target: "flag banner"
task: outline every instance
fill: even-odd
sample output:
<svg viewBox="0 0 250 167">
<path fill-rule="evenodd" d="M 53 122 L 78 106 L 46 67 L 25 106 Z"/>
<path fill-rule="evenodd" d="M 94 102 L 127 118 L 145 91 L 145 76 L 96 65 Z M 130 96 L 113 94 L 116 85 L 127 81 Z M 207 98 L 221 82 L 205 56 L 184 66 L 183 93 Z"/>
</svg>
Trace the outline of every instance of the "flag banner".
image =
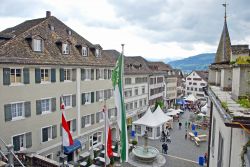
<svg viewBox="0 0 250 167">
<path fill-rule="evenodd" d="M 69 146 L 74 144 L 72 136 L 70 132 L 70 130 L 65 117 L 64 114 L 65 105 L 64 104 L 63 97 L 61 97 L 61 103 L 60 108 L 62 112 L 62 145 L 65 146 Z"/>
<path fill-rule="evenodd" d="M 123 88 L 123 82 L 124 64 L 124 56 L 121 54 L 118 59 L 116 63 L 116 66 L 112 73 L 112 82 L 114 90 L 114 94 L 115 102 L 117 109 L 117 121 L 120 131 L 121 154 L 121 158 L 122 162 L 127 162 L 128 158 L 128 141 L 127 134 L 126 115 L 124 103 Z"/>
<path fill-rule="evenodd" d="M 108 114 L 106 106 L 105 105 L 103 109 L 103 113 L 105 120 L 105 154 L 106 164 L 110 164 L 110 159 L 113 155 L 112 144 L 112 137 L 110 125 L 108 117 Z"/>
</svg>

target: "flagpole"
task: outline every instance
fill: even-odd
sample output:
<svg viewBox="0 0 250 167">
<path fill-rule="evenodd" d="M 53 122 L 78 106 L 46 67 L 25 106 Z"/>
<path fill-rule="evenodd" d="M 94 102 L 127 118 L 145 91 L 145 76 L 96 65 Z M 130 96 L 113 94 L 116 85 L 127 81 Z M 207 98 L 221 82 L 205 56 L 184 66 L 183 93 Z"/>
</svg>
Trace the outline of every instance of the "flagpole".
<svg viewBox="0 0 250 167">
<path fill-rule="evenodd" d="M 62 164 L 63 162 L 63 167 L 64 167 L 64 160 L 63 153 L 64 155 L 63 142 L 63 126 L 61 126 L 61 130 L 62 134 L 61 139 L 62 143 L 61 148 L 61 155 L 63 159 L 63 161 Z M 64 103 L 63 100 L 63 96 L 62 94 L 60 98 L 61 102 L 60 100 L 60 106 L 62 102 L 63 103 Z M 62 113 L 61 114 L 61 120 L 62 118 Z M 60 111 L 62 112 L 64 111 Z M 61 109 L 61 106 L 60 107 Z M 62 123 L 62 120 L 61 121 Z"/>
<path fill-rule="evenodd" d="M 107 155 L 107 136 L 106 132 L 107 126 L 107 122 L 106 118 L 107 120 L 106 113 L 106 99 L 104 99 L 104 112 L 105 124 L 104 125 L 105 131 L 104 135 L 105 133 L 105 167 L 106 167 L 107 161 L 106 163 Z"/>
</svg>

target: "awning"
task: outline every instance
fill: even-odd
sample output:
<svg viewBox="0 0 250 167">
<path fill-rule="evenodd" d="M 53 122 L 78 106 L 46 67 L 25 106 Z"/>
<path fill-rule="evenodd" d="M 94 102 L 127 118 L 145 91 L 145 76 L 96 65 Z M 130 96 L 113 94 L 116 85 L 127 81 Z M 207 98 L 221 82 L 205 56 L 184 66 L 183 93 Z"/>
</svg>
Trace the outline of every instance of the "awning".
<svg viewBox="0 0 250 167">
<path fill-rule="evenodd" d="M 64 146 L 64 154 L 69 154 L 80 148 L 81 148 L 81 142 L 79 140 L 75 139 L 74 142 L 74 144 L 70 146 Z"/>
</svg>

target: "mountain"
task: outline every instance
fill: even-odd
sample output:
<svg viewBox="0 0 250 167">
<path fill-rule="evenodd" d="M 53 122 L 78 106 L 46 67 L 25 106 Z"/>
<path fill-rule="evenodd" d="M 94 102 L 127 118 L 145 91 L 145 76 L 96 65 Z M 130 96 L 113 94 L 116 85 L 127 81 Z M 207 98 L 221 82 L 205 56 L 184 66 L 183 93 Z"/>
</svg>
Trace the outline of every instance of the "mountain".
<svg viewBox="0 0 250 167">
<path fill-rule="evenodd" d="M 215 53 L 203 53 L 205 54 L 201 54 L 178 60 L 168 62 L 166 61 L 163 62 L 170 64 L 173 68 L 181 69 L 185 73 L 189 73 L 194 70 L 207 70 L 209 65 L 214 62 L 215 57 Z"/>
</svg>

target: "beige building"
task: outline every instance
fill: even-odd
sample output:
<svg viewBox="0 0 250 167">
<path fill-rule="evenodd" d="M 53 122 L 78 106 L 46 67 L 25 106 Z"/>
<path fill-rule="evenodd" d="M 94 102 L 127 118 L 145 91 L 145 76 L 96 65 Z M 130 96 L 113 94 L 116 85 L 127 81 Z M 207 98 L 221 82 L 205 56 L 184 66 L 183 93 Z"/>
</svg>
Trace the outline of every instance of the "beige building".
<svg viewBox="0 0 250 167">
<path fill-rule="evenodd" d="M 239 99 L 244 98 L 249 100 L 250 90 L 250 63 L 239 64 L 237 60 L 238 56 L 245 56 L 249 58 L 250 52 L 248 45 L 241 45 L 231 46 L 230 38 L 227 26 L 227 21 L 225 16 L 224 25 L 217 51 L 214 63 L 209 66 L 209 81 L 208 79 L 209 86 L 207 92 L 209 96 L 210 121 L 211 127 L 210 131 L 209 150 L 209 158 L 208 165 L 212 167 L 214 166 L 221 167 L 236 167 L 243 166 L 244 162 L 246 166 L 250 166 L 250 149 L 249 151 L 250 131 L 250 108 L 243 107 L 236 101 Z"/>
<path fill-rule="evenodd" d="M 6 29 L 0 33 L 0 88 L 1 92 L 0 97 L 0 128 L 0 137 L 8 144 L 14 144 L 14 151 L 26 153 L 37 153 L 52 159 L 58 160 L 61 147 L 61 123 L 60 96 L 63 96 L 66 108 L 65 113 L 73 138 L 78 140 L 75 142 L 77 150 L 72 150 L 68 153 L 68 160 L 77 160 L 80 154 L 87 151 L 92 147 L 96 147 L 102 144 L 103 140 L 103 117 L 101 113 L 104 103 L 104 99 L 107 99 L 107 105 L 109 109 L 109 115 L 115 117 L 115 113 L 112 87 L 111 80 L 111 71 L 115 65 L 115 61 L 103 52 L 100 45 L 94 45 L 82 37 L 55 17 L 51 16 L 50 12 L 48 12 L 45 18 L 29 20 L 11 28 Z"/>
</svg>

